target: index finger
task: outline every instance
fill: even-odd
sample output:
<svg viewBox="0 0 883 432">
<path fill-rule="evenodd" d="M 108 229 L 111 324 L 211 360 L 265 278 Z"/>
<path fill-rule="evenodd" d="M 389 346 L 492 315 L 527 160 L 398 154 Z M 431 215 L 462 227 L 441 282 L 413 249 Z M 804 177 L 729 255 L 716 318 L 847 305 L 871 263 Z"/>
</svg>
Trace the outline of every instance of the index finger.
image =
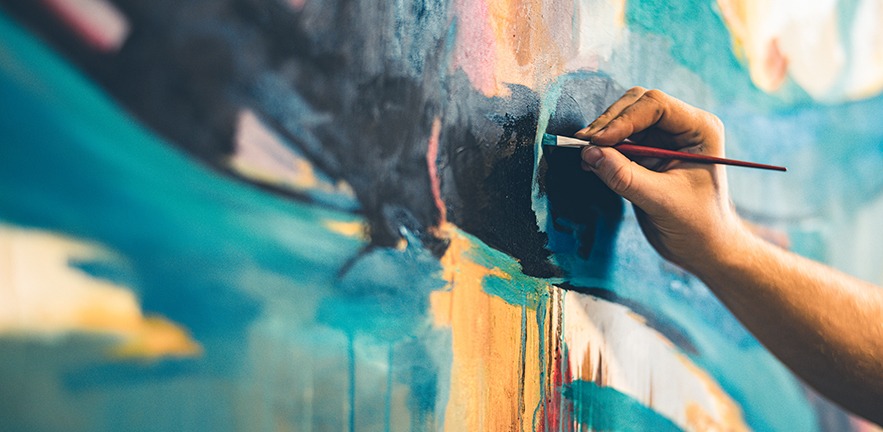
<svg viewBox="0 0 883 432">
<path fill-rule="evenodd" d="M 652 127 L 671 136 L 682 147 L 701 144 L 704 140 L 713 136 L 708 114 L 658 90 L 650 90 L 645 93 L 635 102 L 621 111 L 619 115 L 608 123 L 606 127 L 594 134 L 591 138 L 592 142 L 601 145 L 613 145 L 640 132 Z"/>
<path fill-rule="evenodd" d="M 586 127 L 574 134 L 575 138 L 587 139 L 599 130 L 607 126 L 608 123 L 622 112 L 626 108 L 642 97 L 647 90 L 642 87 L 636 86 L 627 91 L 616 101 L 612 104 L 600 115 Z"/>
</svg>

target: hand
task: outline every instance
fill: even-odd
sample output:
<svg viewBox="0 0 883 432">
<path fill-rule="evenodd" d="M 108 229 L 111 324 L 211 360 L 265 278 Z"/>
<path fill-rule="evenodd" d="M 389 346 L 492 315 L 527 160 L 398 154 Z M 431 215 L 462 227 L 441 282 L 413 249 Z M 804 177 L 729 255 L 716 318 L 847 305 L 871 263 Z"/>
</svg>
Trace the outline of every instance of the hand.
<svg viewBox="0 0 883 432">
<path fill-rule="evenodd" d="M 647 159 L 632 161 L 611 147 L 627 138 L 639 144 L 720 157 L 724 156 L 724 130 L 722 122 L 712 114 L 691 106 L 660 91 L 634 87 L 627 92 L 586 128 L 576 133 L 575 137 L 591 141 L 593 145 L 582 149 L 583 168 L 592 171 L 614 191 L 633 203 L 642 229 L 649 242 L 663 257 L 694 273 L 713 266 L 727 251 L 727 244 L 746 234 L 746 229 L 733 209 L 729 196 L 724 166 L 699 164 L 676 160 L 666 161 Z"/>
</svg>

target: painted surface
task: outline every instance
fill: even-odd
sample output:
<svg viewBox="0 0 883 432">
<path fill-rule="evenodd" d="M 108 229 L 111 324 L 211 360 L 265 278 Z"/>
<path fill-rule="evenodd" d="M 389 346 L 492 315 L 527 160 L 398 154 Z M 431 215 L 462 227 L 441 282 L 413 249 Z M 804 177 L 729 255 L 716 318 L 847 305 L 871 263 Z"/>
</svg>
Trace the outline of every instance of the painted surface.
<svg viewBox="0 0 883 432">
<path fill-rule="evenodd" d="M 580 168 L 573 150 L 539 148 L 542 132 L 566 134 L 580 128 L 631 85 L 657 87 L 718 114 L 727 123 L 730 156 L 789 166 L 788 175 L 730 169 L 736 207 L 748 218 L 792 250 L 882 284 L 883 142 L 879 22 L 879 1 L 819 2 L 810 8 L 796 2 L 591 0 L 568 2 L 521 0 L 345 2 L 246 0 L 173 2 L 124 0 L 30 1 L 2 0 L 0 4 L 0 372 L 0 430 L 689 430 L 834 431 L 868 428 L 806 389 L 738 324 L 699 281 L 659 259 L 642 237 L 631 209 Z"/>
</svg>

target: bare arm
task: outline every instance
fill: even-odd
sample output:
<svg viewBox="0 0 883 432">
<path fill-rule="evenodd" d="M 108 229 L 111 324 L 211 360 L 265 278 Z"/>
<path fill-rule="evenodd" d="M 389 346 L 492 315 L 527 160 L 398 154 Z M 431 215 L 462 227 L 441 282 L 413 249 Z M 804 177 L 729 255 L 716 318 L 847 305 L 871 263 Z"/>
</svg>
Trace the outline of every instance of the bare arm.
<svg viewBox="0 0 883 432">
<path fill-rule="evenodd" d="M 598 119 L 576 135 L 599 145 L 583 149 L 584 168 L 594 171 L 610 188 L 635 204 L 641 227 L 651 244 L 666 258 L 698 276 L 766 347 L 795 373 L 821 393 L 846 408 L 879 424 L 883 424 L 883 289 L 781 249 L 757 237 L 746 228 L 730 205 L 724 167 L 642 159 L 640 166 L 608 146 L 629 138 L 644 144 L 718 156 L 724 156 L 723 126 L 715 116 L 686 104 L 659 91 L 633 88 Z"/>
</svg>

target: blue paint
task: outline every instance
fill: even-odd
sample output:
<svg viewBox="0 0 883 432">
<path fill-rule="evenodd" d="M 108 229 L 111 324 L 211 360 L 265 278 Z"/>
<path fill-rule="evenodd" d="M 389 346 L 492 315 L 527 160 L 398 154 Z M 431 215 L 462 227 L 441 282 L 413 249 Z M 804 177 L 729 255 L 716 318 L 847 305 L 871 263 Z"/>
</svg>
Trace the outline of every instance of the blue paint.
<svg viewBox="0 0 883 432">
<path fill-rule="evenodd" d="M 393 376 L 394 364 L 394 347 L 391 343 L 388 348 L 388 352 L 387 367 L 388 365 L 386 396 L 385 405 L 386 405 L 384 421 L 385 429 L 386 432 L 390 431 L 392 408 L 392 396 L 394 388 L 393 386 L 394 382 Z"/>
<path fill-rule="evenodd" d="M 460 233 L 468 238 L 473 247 L 468 251 L 467 256 L 472 261 L 489 269 L 496 269 L 507 276 L 503 277 L 488 274 L 484 279 L 482 286 L 485 292 L 499 297 L 513 305 L 525 305 L 535 310 L 539 304 L 540 299 L 548 296 L 548 281 L 524 275 L 521 270 L 521 265 L 512 257 L 488 246 L 473 236 L 465 233 Z"/>
</svg>

